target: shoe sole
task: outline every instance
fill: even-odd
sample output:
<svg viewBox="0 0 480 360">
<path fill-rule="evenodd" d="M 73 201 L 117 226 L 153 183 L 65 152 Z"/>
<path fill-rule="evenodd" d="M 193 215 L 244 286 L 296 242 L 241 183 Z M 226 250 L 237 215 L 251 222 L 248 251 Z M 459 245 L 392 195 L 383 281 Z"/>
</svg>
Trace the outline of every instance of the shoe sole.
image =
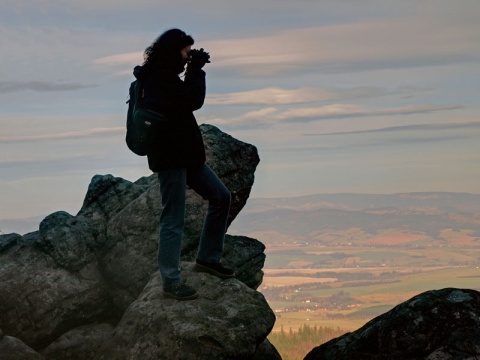
<svg viewBox="0 0 480 360">
<path fill-rule="evenodd" d="M 223 274 L 215 270 L 205 266 L 196 263 L 194 267 L 196 271 L 208 273 L 223 279 L 235 278 L 235 273 L 231 274 L 232 275 L 224 274 Z"/>
<path fill-rule="evenodd" d="M 183 296 L 183 297 L 172 294 L 164 291 L 163 294 L 165 298 L 172 298 L 180 301 L 187 300 L 193 300 L 198 298 L 198 293 L 193 294 L 188 296 Z"/>
</svg>

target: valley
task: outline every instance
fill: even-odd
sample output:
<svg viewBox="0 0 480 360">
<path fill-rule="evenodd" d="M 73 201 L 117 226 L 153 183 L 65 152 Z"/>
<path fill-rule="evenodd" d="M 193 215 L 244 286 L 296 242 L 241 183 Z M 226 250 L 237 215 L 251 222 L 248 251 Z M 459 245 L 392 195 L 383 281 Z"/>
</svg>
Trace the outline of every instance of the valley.
<svg viewBox="0 0 480 360">
<path fill-rule="evenodd" d="M 466 288 L 480 290 L 480 200 L 479 195 L 447 193 L 417 193 L 390 195 L 358 195 L 352 194 L 322 195 L 277 199 L 254 199 L 233 225 L 231 229 L 264 242 L 266 257 L 263 282 L 258 290 L 262 292 L 278 318 L 272 332 L 297 331 L 307 324 L 340 332 L 352 331 L 410 298 L 424 291 L 449 287 Z"/>
<path fill-rule="evenodd" d="M 357 329 L 373 318 L 390 310 L 395 306 L 424 291 L 449 287 L 476 289 L 480 291 L 480 249 L 456 249 L 452 251 L 448 248 L 435 249 L 397 250 L 376 248 L 360 248 L 350 247 L 326 248 L 319 252 L 316 247 L 296 246 L 285 246 L 283 250 L 278 245 L 271 248 L 267 247 L 267 259 L 264 280 L 259 289 L 264 295 L 277 316 L 274 331 L 287 330 L 296 330 L 306 323 L 319 326 L 350 331 Z"/>
</svg>

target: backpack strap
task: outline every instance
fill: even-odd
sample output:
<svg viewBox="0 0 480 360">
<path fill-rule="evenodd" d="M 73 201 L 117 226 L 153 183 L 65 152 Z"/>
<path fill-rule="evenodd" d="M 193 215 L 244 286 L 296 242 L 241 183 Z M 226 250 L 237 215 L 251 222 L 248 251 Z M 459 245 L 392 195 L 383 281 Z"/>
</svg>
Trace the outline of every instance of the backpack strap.
<svg viewBox="0 0 480 360">
<path fill-rule="evenodd" d="M 144 88 L 142 82 L 139 81 L 141 80 L 136 80 L 135 83 L 134 87 L 135 93 L 135 110 L 141 108 L 143 108 L 144 96 Z"/>
</svg>

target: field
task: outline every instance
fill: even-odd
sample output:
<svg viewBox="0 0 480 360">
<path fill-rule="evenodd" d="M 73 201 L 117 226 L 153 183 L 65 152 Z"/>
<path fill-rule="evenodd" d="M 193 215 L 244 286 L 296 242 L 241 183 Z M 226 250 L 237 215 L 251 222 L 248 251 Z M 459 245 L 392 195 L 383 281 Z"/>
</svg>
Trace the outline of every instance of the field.
<svg viewBox="0 0 480 360">
<path fill-rule="evenodd" d="M 305 324 L 344 331 L 351 331 L 357 329 L 373 318 L 390 310 L 395 306 L 424 291 L 449 287 L 480 289 L 480 249 L 475 247 L 404 248 L 388 246 L 355 247 L 351 246 L 328 247 L 300 244 L 267 244 L 267 256 L 264 280 L 259 290 L 263 293 L 278 317 L 273 332 L 297 330 Z"/>
<path fill-rule="evenodd" d="M 399 304 L 424 291 L 450 287 L 475 289 L 480 290 L 480 248 L 471 246 L 461 247 L 429 247 L 403 248 L 399 246 L 353 246 L 321 247 L 317 245 L 276 243 L 268 245 L 266 251 L 267 256 L 263 282 L 259 290 L 263 293 L 277 317 L 275 325 L 269 339 L 285 360 L 300 360 L 312 349 L 324 342 L 361 327 L 370 320 L 390 310 Z"/>
</svg>

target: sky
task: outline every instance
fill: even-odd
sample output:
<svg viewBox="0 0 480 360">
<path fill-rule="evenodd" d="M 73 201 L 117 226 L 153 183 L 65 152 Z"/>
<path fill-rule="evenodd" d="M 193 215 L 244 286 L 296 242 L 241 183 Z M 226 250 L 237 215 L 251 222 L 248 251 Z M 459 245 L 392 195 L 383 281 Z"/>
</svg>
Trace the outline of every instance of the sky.
<svg viewBox="0 0 480 360">
<path fill-rule="evenodd" d="M 150 173 L 145 159 L 130 152 L 124 143 L 128 90 L 134 66 L 143 63 L 143 51 L 164 31 L 176 27 L 192 35 L 196 46 L 210 52 L 212 64 L 207 64 L 207 95 L 205 105 L 195 113 L 198 123 L 212 124 L 238 139 L 256 145 L 261 160 L 250 197 L 279 197 L 326 193 L 390 193 L 435 191 L 480 193 L 480 24 L 480 2 L 476 0 L 265 0 L 261 1 L 63 0 L 1 0 L 0 10 L 0 232 L 7 233 L 26 229 L 5 220 L 41 217 L 60 210 L 76 214 L 80 208 L 91 178 L 97 174 L 110 174 L 133 181 Z"/>
</svg>

